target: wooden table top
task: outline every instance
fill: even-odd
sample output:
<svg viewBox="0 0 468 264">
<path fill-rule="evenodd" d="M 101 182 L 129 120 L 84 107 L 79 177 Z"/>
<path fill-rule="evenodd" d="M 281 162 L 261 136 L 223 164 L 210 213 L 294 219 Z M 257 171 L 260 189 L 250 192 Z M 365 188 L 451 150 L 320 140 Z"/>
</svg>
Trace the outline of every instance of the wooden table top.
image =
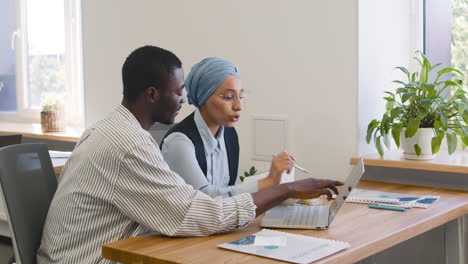
<svg viewBox="0 0 468 264">
<path fill-rule="evenodd" d="M 440 150 L 435 159 L 423 161 L 415 160 L 408 160 L 403 158 L 403 152 L 400 150 L 392 150 L 385 152 L 383 158 L 376 154 L 367 155 L 363 156 L 365 165 L 370 166 L 394 168 L 421 170 L 432 171 L 456 173 L 468 174 L 468 151 L 457 151 L 451 155 L 447 154 L 447 150 Z M 358 157 L 353 157 L 350 161 L 351 164 L 356 164 L 359 159 Z"/>
<path fill-rule="evenodd" d="M 59 132 L 43 133 L 41 129 L 41 125 L 38 123 L 22 123 L 4 122 L 0 122 L 0 135 L 15 134 L 21 134 L 25 137 L 46 139 L 70 142 L 77 142 L 81 135 L 82 131 L 69 127 L 68 126 L 64 132 Z"/>
<path fill-rule="evenodd" d="M 54 165 L 54 172 L 56 175 L 60 175 L 64 167 L 63 165 L 57 166 Z"/>
<path fill-rule="evenodd" d="M 302 230 L 282 229 L 282 231 L 304 235 L 349 242 L 352 247 L 313 263 L 353 263 L 407 240 L 468 213 L 468 192 L 426 187 L 367 181 L 360 181 L 357 187 L 360 188 L 409 194 L 430 195 L 438 195 L 442 198 L 427 209 L 413 208 L 405 212 L 370 209 L 364 204 L 345 203 L 328 230 Z M 280 261 L 218 248 L 217 245 L 247 236 L 260 230 L 258 219 L 245 229 L 226 234 L 192 238 L 171 238 L 152 235 L 146 235 L 130 238 L 107 244 L 102 246 L 103 257 L 112 260 L 125 263 L 285 263 Z"/>
</svg>

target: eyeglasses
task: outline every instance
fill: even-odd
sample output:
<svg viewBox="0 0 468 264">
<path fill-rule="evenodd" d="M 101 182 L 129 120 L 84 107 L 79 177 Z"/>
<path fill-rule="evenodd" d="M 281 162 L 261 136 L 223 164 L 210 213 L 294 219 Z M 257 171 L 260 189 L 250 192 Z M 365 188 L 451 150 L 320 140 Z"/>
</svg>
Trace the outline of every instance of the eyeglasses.
<svg viewBox="0 0 468 264">
<path fill-rule="evenodd" d="M 246 96 L 247 96 L 247 92 L 245 91 L 241 94 L 231 93 L 231 92 L 224 94 L 220 93 L 216 94 L 222 98 L 227 102 L 233 103 L 238 97 L 241 102 L 245 102 Z"/>
</svg>

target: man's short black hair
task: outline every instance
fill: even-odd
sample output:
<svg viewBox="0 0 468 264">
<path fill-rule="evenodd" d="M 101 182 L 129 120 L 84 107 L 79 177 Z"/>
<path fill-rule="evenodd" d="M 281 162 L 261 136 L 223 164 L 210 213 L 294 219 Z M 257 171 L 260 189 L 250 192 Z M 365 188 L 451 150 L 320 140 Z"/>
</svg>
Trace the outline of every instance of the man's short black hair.
<svg viewBox="0 0 468 264">
<path fill-rule="evenodd" d="M 130 101 L 134 101 L 145 89 L 152 86 L 158 89 L 162 89 L 166 86 L 169 79 L 170 79 L 175 68 L 181 68 L 182 64 L 178 57 L 170 51 L 154 46 L 143 46 L 133 51 L 126 59 L 122 68 L 123 92 L 124 98 Z"/>
</svg>

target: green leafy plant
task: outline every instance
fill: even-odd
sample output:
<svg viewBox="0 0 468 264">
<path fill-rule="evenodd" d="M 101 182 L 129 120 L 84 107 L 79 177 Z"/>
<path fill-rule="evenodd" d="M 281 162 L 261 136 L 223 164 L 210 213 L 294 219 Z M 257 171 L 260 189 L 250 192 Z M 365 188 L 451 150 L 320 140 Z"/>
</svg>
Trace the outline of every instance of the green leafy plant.
<svg viewBox="0 0 468 264">
<path fill-rule="evenodd" d="M 246 177 L 252 176 L 256 174 L 257 172 L 257 168 L 256 170 L 255 166 L 252 166 L 249 171 L 245 171 L 243 177 L 241 174 L 240 179 L 240 181 L 243 182 Z"/>
<path fill-rule="evenodd" d="M 41 107 L 42 111 L 46 112 L 49 111 L 58 111 L 63 109 L 64 108 L 64 104 L 63 97 L 60 95 L 55 93 L 51 93 L 46 95 L 41 98 Z"/>
<path fill-rule="evenodd" d="M 418 132 L 419 128 L 433 128 L 436 135 L 432 138 L 431 145 L 433 155 L 439 151 L 443 139 L 446 135 L 449 155 L 455 151 L 457 144 L 457 135 L 461 138 L 463 147 L 468 146 L 468 103 L 466 92 L 463 88 L 463 79 L 454 77 L 465 76 L 462 72 L 454 68 L 446 68 L 439 70 L 434 80 L 430 80 L 430 72 L 441 64 L 432 65 L 423 53 L 419 52 L 421 58 L 415 57 L 421 67 L 420 72 L 411 73 L 404 67 L 399 66 L 395 68 L 400 70 L 406 75 L 406 81 L 396 80 L 392 82 L 402 85 L 395 92 L 385 91 L 386 111 L 383 115 L 381 120 L 374 119 L 368 124 L 366 140 L 368 145 L 373 137 L 378 154 L 383 157 L 384 151 L 384 145 L 390 149 L 390 132 L 397 147 L 399 148 L 401 131 L 406 128 L 404 138 L 411 138 Z M 414 150 L 417 155 L 421 155 L 421 147 L 415 143 Z M 444 80 L 445 74 L 453 74 L 452 79 Z"/>
</svg>

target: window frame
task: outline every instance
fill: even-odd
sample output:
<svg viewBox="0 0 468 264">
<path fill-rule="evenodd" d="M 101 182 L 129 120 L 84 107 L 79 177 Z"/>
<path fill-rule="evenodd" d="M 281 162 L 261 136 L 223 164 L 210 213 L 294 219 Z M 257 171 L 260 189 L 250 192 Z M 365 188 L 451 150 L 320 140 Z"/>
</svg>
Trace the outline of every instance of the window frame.
<svg viewBox="0 0 468 264">
<path fill-rule="evenodd" d="M 423 29 L 423 51 L 426 56 L 433 63 L 442 63 L 439 70 L 443 68 L 452 67 L 451 63 L 452 53 L 451 45 L 452 31 L 452 0 L 436 1 L 435 2 L 431 1 L 423 0 L 424 4 L 423 9 L 423 16 L 424 20 Z M 437 73 L 433 72 L 434 76 L 435 77 Z M 437 46 L 433 44 L 437 42 Z"/>
<path fill-rule="evenodd" d="M 74 100 L 67 101 L 65 105 L 65 110 L 67 114 L 66 125 L 77 128 L 82 128 L 84 124 L 83 89 L 82 51 L 81 26 L 81 0 L 64 0 L 65 16 L 65 53 L 64 55 L 67 59 L 65 65 L 65 83 L 67 98 L 74 98 Z M 29 76 L 28 63 L 28 42 L 26 10 L 27 0 L 15 1 L 15 25 L 16 29 L 11 36 L 12 47 L 15 51 L 16 61 L 16 88 L 17 112 L 0 112 L 0 119 L 9 122 L 17 122 L 24 123 L 29 122 L 40 123 L 40 109 L 34 109 L 29 107 L 28 80 Z"/>
<path fill-rule="evenodd" d="M 409 64 L 408 66 L 411 71 L 415 71 L 421 67 L 417 62 L 417 61 L 412 58 L 418 55 L 414 52 L 419 51 L 425 52 L 425 42 L 424 44 L 425 38 L 425 0 L 414 0 L 410 2 L 410 6 L 411 20 L 410 27 L 411 27 L 410 44 Z"/>
</svg>

